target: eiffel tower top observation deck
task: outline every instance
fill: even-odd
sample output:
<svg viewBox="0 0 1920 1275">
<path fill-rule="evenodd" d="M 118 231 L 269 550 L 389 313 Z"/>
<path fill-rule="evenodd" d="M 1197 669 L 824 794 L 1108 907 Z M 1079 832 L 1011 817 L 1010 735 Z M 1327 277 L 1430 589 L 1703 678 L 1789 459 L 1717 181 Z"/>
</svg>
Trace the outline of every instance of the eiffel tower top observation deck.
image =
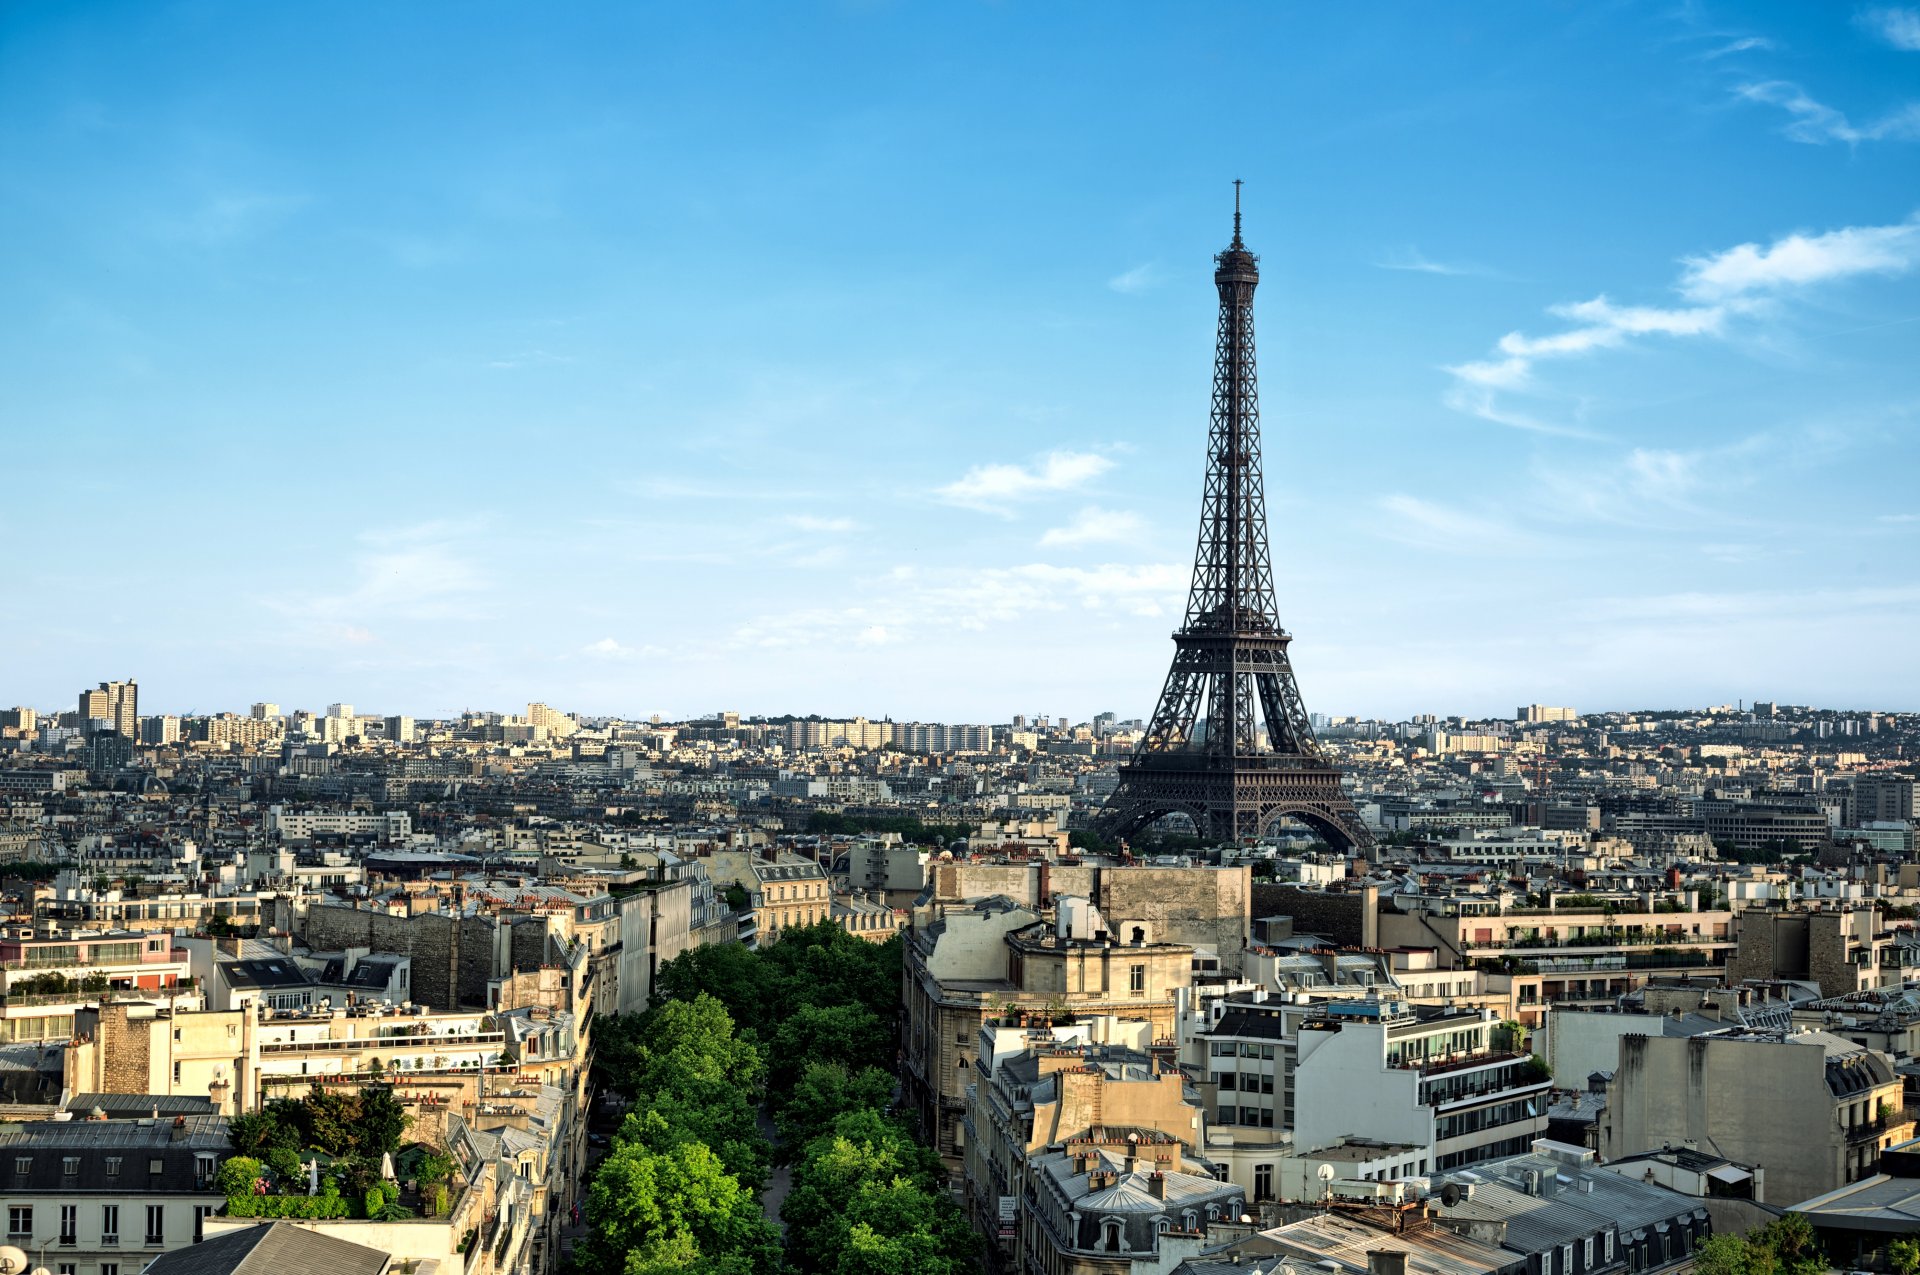
<svg viewBox="0 0 1920 1275">
<path fill-rule="evenodd" d="M 1299 819 L 1338 848 L 1370 850 L 1373 841 L 1314 736 L 1294 678 L 1275 597 L 1265 508 L 1252 302 L 1259 280 L 1258 259 L 1243 243 L 1238 181 L 1231 244 L 1214 259 L 1219 308 L 1205 483 L 1192 584 L 1173 662 L 1150 725 L 1134 757 L 1120 769 L 1120 783 L 1095 820 L 1095 828 L 1112 835 L 1131 834 L 1169 815 L 1185 814 L 1204 838 L 1250 840 L 1284 818 Z"/>
</svg>

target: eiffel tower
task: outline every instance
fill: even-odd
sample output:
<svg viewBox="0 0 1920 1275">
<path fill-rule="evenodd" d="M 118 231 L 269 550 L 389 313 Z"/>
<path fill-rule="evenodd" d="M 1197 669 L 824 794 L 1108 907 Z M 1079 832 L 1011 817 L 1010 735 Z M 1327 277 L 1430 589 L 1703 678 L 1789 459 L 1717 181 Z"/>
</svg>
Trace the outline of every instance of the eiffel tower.
<svg viewBox="0 0 1920 1275">
<path fill-rule="evenodd" d="M 1252 302 L 1258 279 L 1257 259 L 1242 241 L 1239 186 L 1236 181 L 1233 241 L 1214 261 L 1220 305 L 1211 408 L 1208 464 L 1192 586 L 1172 665 L 1150 726 L 1092 826 L 1106 836 L 1128 836 L 1170 814 L 1185 814 L 1205 839 L 1255 839 L 1282 818 L 1298 819 L 1338 849 L 1372 851 L 1374 841 L 1341 786 L 1341 773 L 1319 748 L 1299 693 L 1287 652 L 1291 637 L 1279 623 L 1272 578 L 1261 465 Z"/>
</svg>

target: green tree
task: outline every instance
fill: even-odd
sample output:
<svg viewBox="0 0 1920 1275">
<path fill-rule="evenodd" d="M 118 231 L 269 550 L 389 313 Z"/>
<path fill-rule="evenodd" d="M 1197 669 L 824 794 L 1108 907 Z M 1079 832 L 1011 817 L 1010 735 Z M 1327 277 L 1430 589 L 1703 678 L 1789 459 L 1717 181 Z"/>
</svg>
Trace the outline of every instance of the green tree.
<svg viewBox="0 0 1920 1275">
<path fill-rule="evenodd" d="M 1754 1270 L 1752 1249 L 1745 1239 L 1735 1235 L 1723 1234 L 1709 1237 L 1698 1246 L 1695 1252 L 1695 1275 L 1760 1275 Z"/>
<path fill-rule="evenodd" d="M 1920 1241 L 1908 1237 L 1891 1241 L 1886 1248 L 1887 1261 L 1895 1275 L 1920 1275 Z"/>
<path fill-rule="evenodd" d="M 718 1000 L 739 1027 L 757 1031 L 764 1023 L 762 995 L 763 967 L 755 953 L 737 943 L 707 945 L 689 950 L 658 968 L 653 994 L 657 1007 L 661 1001 L 691 1001 L 703 994 Z"/>
<path fill-rule="evenodd" d="M 395 1095 L 393 1084 L 376 1083 L 367 1085 L 358 1095 L 355 1125 L 355 1145 L 359 1153 L 376 1159 L 381 1155 L 398 1151 L 405 1132 L 412 1121 Z"/>
<path fill-rule="evenodd" d="M 697 1143 L 686 1142 L 661 1154 L 631 1142 L 617 1146 L 602 1162 L 588 1191 L 586 1214 L 595 1229 L 584 1250 L 585 1266 L 604 1275 L 617 1275 L 690 1270 L 736 1272 L 740 1275 L 771 1275 L 781 1267 L 776 1231 L 764 1218 L 753 1194 L 728 1172 L 710 1149 Z"/>
<path fill-rule="evenodd" d="M 784 1149 L 796 1151 L 829 1129 L 840 1115 L 851 1110 L 884 1108 L 891 1098 L 896 1080 L 890 1072 L 876 1067 L 864 1067 L 855 1073 L 839 1062 L 809 1061 L 774 1117 Z"/>
<path fill-rule="evenodd" d="M 774 1031 L 772 1038 L 772 1079 L 776 1092 L 789 1091 L 809 1062 L 837 1063 L 849 1069 L 874 1066 L 893 1059 L 894 1030 L 861 1004 L 818 1006 L 803 1004 Z"/>
</svg>

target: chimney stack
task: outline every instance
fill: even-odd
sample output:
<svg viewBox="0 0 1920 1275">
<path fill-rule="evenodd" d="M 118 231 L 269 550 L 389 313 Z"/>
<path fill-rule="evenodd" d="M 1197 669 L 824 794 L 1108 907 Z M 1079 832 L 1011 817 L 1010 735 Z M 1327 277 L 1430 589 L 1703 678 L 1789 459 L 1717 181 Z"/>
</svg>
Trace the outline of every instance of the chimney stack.
<svg viewBox="0 0 1920 1275">
<path fill-rule="evenodd" d="M 1155 1170 L 1148 1178 L 1148 1188 L 1150 1193 L 1155 1199 L 1164 1200 L 1166 1193 L 1166 1179 L 1164 1173 Z"/>
<path fill-rule="evenodd" d="M 1368 1275 L 1406 1275 L 1407 1263 L 1407 1254 L 1403 1251 L 1379 1250 L 1369 1250 L 1367 1254 L 1368 1266 Z"/>
</svg>

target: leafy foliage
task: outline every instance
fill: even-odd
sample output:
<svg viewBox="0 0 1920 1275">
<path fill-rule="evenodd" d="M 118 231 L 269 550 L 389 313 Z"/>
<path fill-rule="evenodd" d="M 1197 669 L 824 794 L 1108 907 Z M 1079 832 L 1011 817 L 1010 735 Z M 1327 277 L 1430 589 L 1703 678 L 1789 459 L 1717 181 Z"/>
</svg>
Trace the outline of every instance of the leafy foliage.
<svg viewBox="0 0 1920 1275">
<path fill-rule="evenodd" d="M 978 1246 L 956 1205 L 938 1189 L 939 1162 L 932 1152 L 915 1142 L 903 1127 L 870 1108 L 845 1113 L 808 1145 L 794 1172 L 793 1187 L 781 1213 L 788 1226 L 789 1256 L 800 1270 L 840 1274 L 909 1272 L 948 1275 L 976 1267 Z"/>
<path fill-rule="evenodd" d="M 1696 1270 L 1702 1275 L 1819 1275 L 1829 1269 L 1810 1221 L 1802 1214 L 1789 1213 L 1743 1237 L 1716 1235 L 1703 1242 L 1696 1252 Z M 1920 1246 L 1916 1246 L 1914 1257 L 1920 1260 Z"/>
<path fill-rule="evenodd" d="M 601 1163 L 588 1193 L 586 1213 L 594 1228 L 583 1259 L 588 1269 L 637 1275 L 671 1271 L 718 1271 L 746 1275 L 779 1271 L 780 1255 L 775 1228 L 765 1220 L 755 1196 L 734 1177 L 711 1150 L 698 1142 L 683 1141 L 665 1150 L 655 1150 L 623 1135 L 620 1143 Z"/>
</svg>

